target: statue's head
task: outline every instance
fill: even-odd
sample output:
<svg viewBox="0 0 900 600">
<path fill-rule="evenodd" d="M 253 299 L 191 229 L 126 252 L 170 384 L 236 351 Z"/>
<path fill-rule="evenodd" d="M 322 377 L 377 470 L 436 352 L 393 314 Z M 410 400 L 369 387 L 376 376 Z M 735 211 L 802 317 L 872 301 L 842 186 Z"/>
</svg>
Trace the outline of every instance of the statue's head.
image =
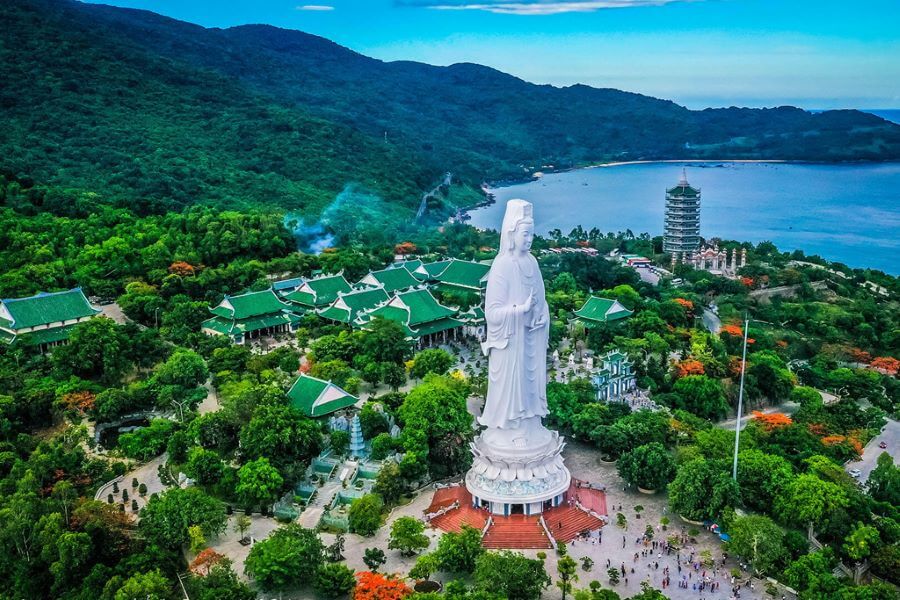
<svg viewBox="0 0 900 600">
<path fill-rule="evenodd" d="M 515 199 L 508 201 L 501 232 L 501 243 L 500 254 L 509 253 L 526 253 L 530 251 L 534 234 L 533 205 L 525 200 Z"/>
</svg>

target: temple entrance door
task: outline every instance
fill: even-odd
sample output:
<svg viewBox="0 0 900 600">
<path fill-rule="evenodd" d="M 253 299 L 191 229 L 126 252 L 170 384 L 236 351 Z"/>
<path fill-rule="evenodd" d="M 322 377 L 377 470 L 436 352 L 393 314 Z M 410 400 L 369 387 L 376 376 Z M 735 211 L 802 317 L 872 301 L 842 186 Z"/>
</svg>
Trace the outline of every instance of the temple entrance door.
<svg viewBox="0 0 900 600">
<path fill-rule="evenodd" d="M 524 515 L 524 504 L 510 504 L 510 515 Z"/>
<path fill-rule="evenodd" d="M 552 499 L 548 499 L 543 502 L 543 505 L 542 510 L 546 511 L 553 507 L 553 501 Z"/>
</svg>

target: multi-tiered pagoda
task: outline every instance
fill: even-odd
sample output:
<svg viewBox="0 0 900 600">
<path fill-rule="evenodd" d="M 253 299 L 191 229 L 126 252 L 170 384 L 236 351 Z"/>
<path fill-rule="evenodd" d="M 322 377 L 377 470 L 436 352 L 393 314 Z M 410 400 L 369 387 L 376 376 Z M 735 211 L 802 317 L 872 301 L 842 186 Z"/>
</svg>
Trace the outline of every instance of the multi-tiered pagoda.
<svg viewBox="0 0 900 600">
<path fill-rule="evenodd" d="M 682 178 L 676 186 L 666 191 L 664 244 L 663 249 L 665 253 L 673 254 L 686 253 L 690 254 L 698 250 L 700 246 L 700 207 L 701 193 L 700 189 L 690 186 L 683 170 Z"/>
</svg>

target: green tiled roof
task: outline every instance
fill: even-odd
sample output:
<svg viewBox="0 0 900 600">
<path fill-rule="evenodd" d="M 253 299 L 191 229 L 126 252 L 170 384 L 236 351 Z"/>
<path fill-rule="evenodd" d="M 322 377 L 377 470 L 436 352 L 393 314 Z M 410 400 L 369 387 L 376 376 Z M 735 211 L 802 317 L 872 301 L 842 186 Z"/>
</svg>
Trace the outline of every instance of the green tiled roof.
<svg viewBox="0 0 900 600">
<path fill-rule="evenodd" d="M 459 319 L 468 323 L 478 323 L 483 322 L 485 317 L 483 308 L 480 306 L 472 306 L 467 311 L 463 312 L 458 315 Z"/>
<path fill-rule="evenodd" d="M 448 307 L 441 305 L 432 295 L 429 290 L 414 290 L 397 295 L 396 298 L 408 307 L 410 312 L 409 324 L 414 327 L 419 324 L 430 322 L 443 318 L 455 315 L 457 311 Z"/>
<path fill-rule="evenodd" d="M 399 323 L 410 337 L 418 337 L 425 326 L 444 320 L 454 321 L 454 325 L 434 325 L 439 331 L 464 324 L 453 318 L 458 310 L 441 305 L 431 294 L 427 289 L 409 291 L 396 295 L 390 302 L 375 309 L 361 314 L 357 320 L 358 324 L 363 325 L 376 317 L 383 317 Z"/>
<path fill-rule="evenodd" d="M 461 287 L 473 290 L 481 290 L 485 283 L 483 280 L 490 270 L 490 266 L 482 263 L 459 260 L 454 259 L 440 272 L 435 277 L 441 284 L 457 287 Z"/>
<path fill-rule="evenodd" d="M 16 342 L 32 346 L 62 341 L 68 339 L 74 325 L 52 328 L 39 330 L 21 334 L 16 337 Z"/>
<path fill-rule="evenodd" d="M 299 377 L 287 392 L 291 405 L 299 410 L 309 417 L 321 417 L 354 405 L 359 400 L 333 383 L 303 374 Z"/>
<path fill-rule="evenodd" d="M 445 260 L 437 261 L 430 263 L 424 263 L 413 273 L 416 278 L 422 280 L 428 280 L 435 279 L 437 275 L 445 269 L 450 262 L 450 260 Z"/>
<path fill-rule="evenodd" d="M 294 313 L 279 311 L 278 313 L 266 314 L 239 320 L 234 320 L 216 316 L 203 322 L 201 326 L 226 335 L 240 334 L 259 330 L 274 326 L 295 323 L 301 318 Z"/>
<path fill-rule="evenodd" d="M 436 321 L 429 322 L 417 327 L 413 331 L 414 337 L 420 337 L 426 335 L 440 332 L 445 330 L 449 330 L 464 325 L 464 323 L 454 318 L 443 318 Z"/>
<path fill-rule="evenodd" d="M 319 312 L 321 317 L 344 323 L 349 323 L 355 320 L 359 312 L 372 309 L 381 303 L 389 301 L 390 297 L 383 288 L 374 288 L 351 292 L 339 296 L 330 306 Z"/>
<path fill-rule="evenodd" d="M 590 296 L 583 306 L 579 309 L 575 311 L 575 315 L 579 318 L 595 322 L 607 322 L 625 318 L 631 315 L 633 311 L 630 311 L 615 300 L 593 296 Z"/>
<path fill-rule="evenodd" d="M 8 312 L 12 322 L 8 327 L 15 330 L 82 318 L 95 315 L 102 311 L 91 306 L 80 288 L 52 293 L 40 293 L 34 296 L 16 299 L 2 299 L 0 303 Z"/>
<path fill-rule="evenodd" d="M 403 268 L 390 268 L 382 270 L 371 272 L 360 281 L 374 285 L 381 284 L 387 292 L 392 292 L 400 290 L 404 290 L 421 284 L 416 278 L 412 276 L 408 270 Z"/>
<path fill-rule="evenodd" d="M 272 289 L 268 289 L 257 292 L 252 292 L 234 296 L 226 296 L 220 304 L 210 309 L 213 314 L 228 319 L 240 320 L 280 312 L 285 309 L 289 310 L 290 306 L 279 299 Z"/>
<path fill-rule="evenodd" d="M 309 279 L 298 289 L 285 295 L 285 299 L 312 308 L 323 308 L 333 302 L 337 297 L 339 293 L 346 293 L 352 291 L 351 287 L 342 274 Z"/>
<path fill-rule="evenodd" d="M 679 185 L 667 190 L 667 194 L 674 196 L 691 198 L 696 197 L 700 195 L 700 190 L 689 185 Z"/>
<path fill-rule="evenodd" d="M 407 260 L 395 262 L 394 265 L 396 267 L 401 267 L 412 273 L 422 265 L 423 261 L 419 259 L 414 259 L 410 260 Z"/>
</svg>

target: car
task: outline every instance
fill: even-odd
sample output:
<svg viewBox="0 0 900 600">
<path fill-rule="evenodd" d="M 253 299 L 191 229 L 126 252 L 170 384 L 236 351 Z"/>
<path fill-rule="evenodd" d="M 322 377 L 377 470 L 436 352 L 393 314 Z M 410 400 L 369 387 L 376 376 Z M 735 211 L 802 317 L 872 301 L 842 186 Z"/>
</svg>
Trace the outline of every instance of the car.
<svg viewBox="0 0 900 600">
<path fill-rule="evenodd" d="M 888 448 L 887 447 L 887 443 L 884 441 L 883 441 L 879 443 L 879 448 L 884 449 Z"/>
<path fill-rule="evenodd" d="M 855 478 L 859 478 L 861 475 L 861 471 L 858 469 L 853 469 L 849 471 L 850 475 Z"/>
</svg>

